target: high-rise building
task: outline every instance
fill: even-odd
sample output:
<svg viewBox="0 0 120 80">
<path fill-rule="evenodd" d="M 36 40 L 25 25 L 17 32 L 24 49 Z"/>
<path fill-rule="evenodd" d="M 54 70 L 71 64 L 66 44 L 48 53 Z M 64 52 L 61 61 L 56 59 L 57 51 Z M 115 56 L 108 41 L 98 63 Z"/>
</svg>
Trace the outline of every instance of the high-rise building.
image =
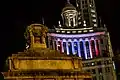
<svg viewBox="0 0 120 80">
<path fill-rule="evenodd" d="M 78 13 L 78 23 L 79 21 L 78 25 L 82 27 L 97 27 L 98 25 L 97 13 L 96 12 L 95 1 L 93 0 L 76 0 L 76 4 Z M 83 26 L 84 22 L 86 23 L 86 26 Z"/>
<path fill-rule="evenodd" d="M 112 60 L 113 54 L 110 39 L 109 33 L 106 28 L 107 27 L 98 25 L 96 9 L 95 8 L 95 4 L 94 0 L 77 0 L 76 3 L 77 7 L 75 7 L 68 1 L 64 8 L 62 10 L 61 17 L 62 15 L 63 24 L 60 23 L 60 21 L 59 21 L 59 25 L 54 29 L 49 29 L 48 38 L 48 47 L 59 51 L 60 51 L 62 55 L 62 52 L 68 53 L 66 54 L 70 56 L 72 55 L 81 57 L 83 61 L 84 71 L 89 72 L 91 72 L 93 77 L 93 80 L 115 80 L 116 78 L 115 76 L 113 62 Z"/>
</svg>

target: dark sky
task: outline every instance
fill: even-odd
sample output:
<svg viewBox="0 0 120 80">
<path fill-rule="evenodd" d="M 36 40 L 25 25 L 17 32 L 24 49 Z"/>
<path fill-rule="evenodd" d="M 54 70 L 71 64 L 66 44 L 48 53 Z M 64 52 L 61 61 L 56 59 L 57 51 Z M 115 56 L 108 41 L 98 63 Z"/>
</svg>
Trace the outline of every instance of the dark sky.
<svg viewBox="0 0 120 80">
<path fill-rule="evenodd" d="M 37 23 L 42 23 L 42 16 L 43 16 L 45 20 L 45 24 L 49 27 L 53 26 L 51 25 L 56 25 L 58 21 L 61 17 L 61 11 L 65 4 L 66 0 L 48 0 L 30 1 L 28 2 L 16 0 L 17 1 L 11 2 L 0 2 L 0 24 L 1 32 L 0 30 L 1 35 L 0 38 L 1 46 L 0 61 L 1 65 L 3 65 L 4 62 L 7 57 L 11 55 L 11 54 L 19 51 L 23 51 L 24 47 L 25 49 L 24 33 L 26 26 L 31 24 L 32 23 L 36 22 Z M 118 8 L 118 4 L 117 0 L 96 0 L 96 4 L 98 15 L 101 16 L 104 21 L 107 25 L 108 30 L 110 33 L 113 47 L 114 51 L 116 48 L 120 48 L 119 46 L 120 42 L 119 35 L 120 34 L 119 27 L 120 26 L 118 22 L 118 13 L 116 13 L 120 10 Z M 71 3 L 75 4 L 75 0 L 71 0 Z M 2 66 L 1 67 L 0 70 L 2 70 Z"/>
</svg>

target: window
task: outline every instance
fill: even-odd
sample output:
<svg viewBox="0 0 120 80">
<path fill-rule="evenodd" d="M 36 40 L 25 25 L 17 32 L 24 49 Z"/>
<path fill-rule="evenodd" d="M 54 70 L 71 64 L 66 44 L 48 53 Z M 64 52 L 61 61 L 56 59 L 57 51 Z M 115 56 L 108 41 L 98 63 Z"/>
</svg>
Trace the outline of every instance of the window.
<svg viewBox="0 0 120 80">
<path fill-rule="evenodd" d="M 93 58 L 96 57 L 95 45 L 94 40 L 91 40 L 91 47 Z"/>
<path fill-rule="evenodd" d="M 102 73 L 102 68 L 98 68 L 99 75 L 100 74 Z"/>
<path fill-rule="evenodd" d="M 99 80 L 104 80 L 102 75 L 100 75 L 99 78 Z"/>
<path fill-rule="evenodd" d="M 101 61 L 99 61 L 98 60 L 97 65 L 101 65 Z"/>
<path fill-rule="evenodd" d="M 106 73 L 110 72 L 110 67 L 106 67 L 105 69 Z"/>
<path fill-rule="evenodd" d="M 95 77 L 94 75 L 93 80 L 97 80 L 96 75 Z"/>
<path fill-rule="evenodd" d="M 56 51 L 57 50 L 56 43 L 56 41 L 54 41 L 54 46 Z"/>
<path fill-rule="evenodd" d="M 87 72 L 90 72 L 90 70 L 87 70 Z"/>
<path fill-rule="evenodd" d="M 92 69 L 92 74 L 96 74 L 96 73 L 95 69 Z"/>
<path fill-rule="evenodd" d="M 100 43 L 103 44 L 103 39 L 100 39 Z"/>
</svg>

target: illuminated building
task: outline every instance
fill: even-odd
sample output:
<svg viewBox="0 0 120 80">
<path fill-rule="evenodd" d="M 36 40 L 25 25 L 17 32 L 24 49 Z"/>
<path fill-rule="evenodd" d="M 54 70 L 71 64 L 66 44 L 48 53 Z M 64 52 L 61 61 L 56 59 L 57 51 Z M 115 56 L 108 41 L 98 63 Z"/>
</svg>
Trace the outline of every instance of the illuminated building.
<svg viewBox="0 0 120 80">
<path fill-rule="evenodd" d="M 63 7 L 61 15 L 63 20 L 63 24 L 60 23 L 60 20 L 59 22 L 59 26 L 58 26 L 54 29 L 49 29 L 48 38 L 48 47 L 52 49 L 57 50 L 62 54 L 64 52 L 68 54 L 66 55 L 73 56 L 77 56 L 81 57 L 83 61 L 84 71 L 89 72 L 91 72 L 93 77 L 93 80 L 114 80 L 116 79 L 114 69 L 113 62 L 112 60 L 113 54 L 110 39 L 109 33 L 106 28 L 105 26 L 98 26 L 97 16 L 96 14 L 94 1 L 92 0 L 76 0 L 77 8 L 76 8 L 68 1 L 64 8 Z M 92 1 L 94 3 L 92 4 L 88 4 L 83 5 L 83 4 L 81 1 L 87 2 L 88 3 L 88 1 Z M 93 9 L 93 12 L 85 12 L 83 11 L 87 9 L 89 9 L 87 10 Z M 86 14 L 91 15 L 95 15 L 93 19 L 92 16 L 86 17 L 88 16 L 82 16 L 85 15 Z M 81 7 L 87 5 L 88 7 L 89 8 Z M 80 21 L 79 18 L 81 17 L 82 17 Z M 94 18 L 95 20 L 97 22 L 94 22 Z M 78 23 L 82 23 L 81 25 Z"/>
<path fill-rule="evenodd" d="M 82 61 L 80 57 L 71 57 L 66 55 L 65 53 L 61 54 L 57 51 L 56 50 L 52 50 L 46 47 L 46 43 L 45 39 L 46 37 L 46 33 L 48 29 L 44 25 L 38 24 L 32 24 L 26 29 L 25 36 L 26 40 L 27 38 L 26 50 L 23 52 L 18 52 L 18 54 L 12 54 L 7 60 L 8 64 L 7 62 L 8 68 L 8 72 L 3 72 L 4 78 L 6 80 L 92 80 L 92 76 L 88 73 L 82 71 Z"/>
<path fill-rule="evenodd" d="M 78 23 L 79 21 L 78 25 L 81 27 L 85 27 L 83 25 L 85 20 L 86 23 L 86 26 L 89 27 L 97 27 L 98 25 L 97 13 L 96 12 L 95 1 L 93 0 L 76 0 L 76 4 L 78 13 Z"/>
<path fill-rule="evenodd" d="M 117 50 L 114 55 L 115 55 L 113 58 L 113 60 L 115 64 L 115 65 L 114 68 L 115 66 L 116 77 L 117 75 L 117 80 L 120 80 L 120 50 Z"/>
</svg>

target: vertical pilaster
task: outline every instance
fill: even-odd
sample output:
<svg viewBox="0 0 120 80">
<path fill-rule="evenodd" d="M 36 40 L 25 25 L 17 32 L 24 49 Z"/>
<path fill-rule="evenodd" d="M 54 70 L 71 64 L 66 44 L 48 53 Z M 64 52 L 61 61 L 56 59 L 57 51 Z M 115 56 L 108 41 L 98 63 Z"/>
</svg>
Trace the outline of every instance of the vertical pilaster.
<svg viewBox="0 0 120 80">
<path fill-rule="evenodd" d="M 66 41 L 66 45 L 67 51 L 67 55 L 69 55 L 68 43 L 68 41 Z"/>
<path fill-rule="evenodd" d="M 85 42 L 87 41 L 83 40 L 83 44 L 84 48 L 85 57 L 87 60 L 87 55 Z"/>
<path fill-rule="evenodd" d="M 53 39 L 52 44 L 54 51 L 55 49 L 55 41 Z"/>
<path fill-rule="evenodd" d="M 89 47 L 90 53 L 90 57 L 93 58 L 92 53 L 91 46 L 91 42 L 90 41 L 92 40 L 87 41 L 89 42 Z"/>
<path fill-rule="evenodd" d="M 75 54 L 74 45 L 74 41 L 71 41 L 72 46 L 72 50 L 73 56 Z"/>
<path fill-rule="evenodd" d="M 79 40 L 78 42 L 77 40 L 78 49 L 78 53 L 79 57 L 81 57 L 80 50 Z"/>
</svg>

